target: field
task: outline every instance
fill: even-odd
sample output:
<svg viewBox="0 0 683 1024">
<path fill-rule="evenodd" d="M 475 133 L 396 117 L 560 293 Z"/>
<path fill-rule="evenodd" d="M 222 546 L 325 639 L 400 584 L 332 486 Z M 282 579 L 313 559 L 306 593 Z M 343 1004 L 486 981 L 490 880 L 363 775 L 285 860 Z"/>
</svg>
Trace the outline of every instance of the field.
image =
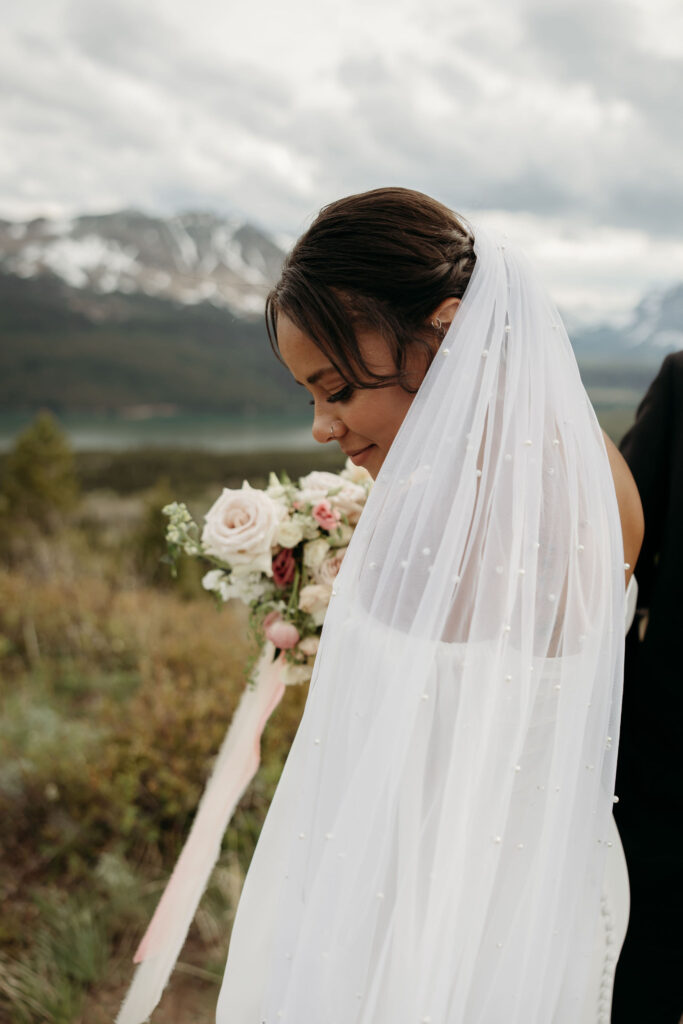
<svg viewBox="0 0 683 1024">
<path fill-rule="evenodd" d="M 0 927 L 0 1020 L 16 1024 L 97 1024 L 112 1020 L 131 977 L 131 957 L 183 843 L 212 761 L 243 688 L 249 651 L 244 610 L 237 604 L 218 610 L 201 588 L 197 565 L 184 563 L 175 582 L 161 563 L 164 521 L 158 510 L 172 497 L 186 499 L 199 517 L 224 484 L 238 486 L 245 474 L 258 483 L 273 462 L 157 456 L 88 457 L 77 461 L 78 499 L 49 526 L 4 517 L 0 577 L 0 823 L 2 920 Z M 165 1023 L 212 1021 L 232 919 L 244 873 L 301 714 L 306 689 L 292 687 L 265 730 L 262 764 L 225 837 L 221 859 L 194 923 L 174 979 L 154 1020 Z M 282 457 L 293 475 L 322 464 L 309 454 Z M 102 488 L 105 479 L 120 489 Z"/>
</svg>

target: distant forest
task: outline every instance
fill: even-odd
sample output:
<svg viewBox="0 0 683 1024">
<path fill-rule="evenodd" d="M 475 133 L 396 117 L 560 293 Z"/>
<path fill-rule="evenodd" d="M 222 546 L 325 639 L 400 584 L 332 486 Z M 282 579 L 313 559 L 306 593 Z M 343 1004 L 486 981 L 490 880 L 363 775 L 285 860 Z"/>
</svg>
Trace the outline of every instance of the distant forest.
<svg viewBox="0 0 683 1024">
<path fill-rule="evenodd" d="M 139 295 L 84 297 L 80 305 L 56 277 L 26 279 L 0 274 L 0 407 L 6 411 L 47 407 L 57 413 L 115 411 L 131 406 L 169 404 L 187 411 L 245 414 L 267 411 L 279 413 L 302 409 L 301 391 L 271 352 L 263 322 L 238 319 L 226 310 L 206 304 L 186 306 Z"/>
<path fill-rule="evenodd" d="M 7 413 L 48 408 L 57 413 L 119 413 L 136 406 L 174 406 L 179 412 L 242 415 L 301 413 L 305 407 L 302 392 L 271 351 L 262 319 L 245 320 L 211 304 L 183 305 L 138 294 L 97 295 L 74 291 L 53 275 L 27 279 L 0 274 L 0 408 Z M 639 396 L 643 394 L 658 368 L 653 362 L 631 361 L 616 351 L 601 351 L 597 334 L 594 349 L 589 336 L 584 336 L 577 351 L 583 380 L 598 410 L 606 412 L 613 433 L 620 433 L 626 426 Z"/>
</svg>

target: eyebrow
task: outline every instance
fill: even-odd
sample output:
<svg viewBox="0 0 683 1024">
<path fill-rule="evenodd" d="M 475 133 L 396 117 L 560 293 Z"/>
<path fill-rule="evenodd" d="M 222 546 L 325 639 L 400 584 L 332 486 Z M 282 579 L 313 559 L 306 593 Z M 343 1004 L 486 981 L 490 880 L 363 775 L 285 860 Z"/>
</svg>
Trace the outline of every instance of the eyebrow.
<svg viewBox="0 0 683 1024">
<path fill-rule="evenodd" d="M 339 373 L 332 365 L 321 369 L 315 372 L 306 378 L 306 383 L 312 385 L 316 383 L 325 375 L 331 372 L 334 373 Z M 301 386 L 303 386 L 299 380 L 295 382 Z"/>
</svg>

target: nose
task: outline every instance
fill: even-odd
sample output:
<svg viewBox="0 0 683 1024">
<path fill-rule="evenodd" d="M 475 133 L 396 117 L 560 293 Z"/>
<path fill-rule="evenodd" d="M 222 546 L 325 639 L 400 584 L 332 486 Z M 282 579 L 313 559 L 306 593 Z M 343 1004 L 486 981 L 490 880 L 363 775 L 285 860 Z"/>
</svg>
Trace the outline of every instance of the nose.
<svg viewBox="0 0 683 1024">
<path fill-rule="evenodd" d="M 322 444 L 335 440 L 339 440 L 347 430 L 342 421 L 337 417 L 324 410 L 319 411 L 316 407 L 312 428 L 312 434 L 315 441 Z"/>
</svg>

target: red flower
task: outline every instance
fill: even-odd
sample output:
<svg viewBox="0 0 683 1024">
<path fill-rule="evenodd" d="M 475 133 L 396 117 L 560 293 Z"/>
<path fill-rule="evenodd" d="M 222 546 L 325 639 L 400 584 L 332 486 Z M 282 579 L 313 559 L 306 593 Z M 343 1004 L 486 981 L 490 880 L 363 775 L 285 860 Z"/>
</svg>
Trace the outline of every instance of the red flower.
<svg viewBox="0 0 683 1024">
<path fill-rule="evenodd" d="M 275 584 L 282 589 L 286 587 L 293 581 L 296 569 L 296 562 L 291 549 L 286 548 L 282 548 L 278 554 L 272 559 L 272 571 Z"/>
</svg>

